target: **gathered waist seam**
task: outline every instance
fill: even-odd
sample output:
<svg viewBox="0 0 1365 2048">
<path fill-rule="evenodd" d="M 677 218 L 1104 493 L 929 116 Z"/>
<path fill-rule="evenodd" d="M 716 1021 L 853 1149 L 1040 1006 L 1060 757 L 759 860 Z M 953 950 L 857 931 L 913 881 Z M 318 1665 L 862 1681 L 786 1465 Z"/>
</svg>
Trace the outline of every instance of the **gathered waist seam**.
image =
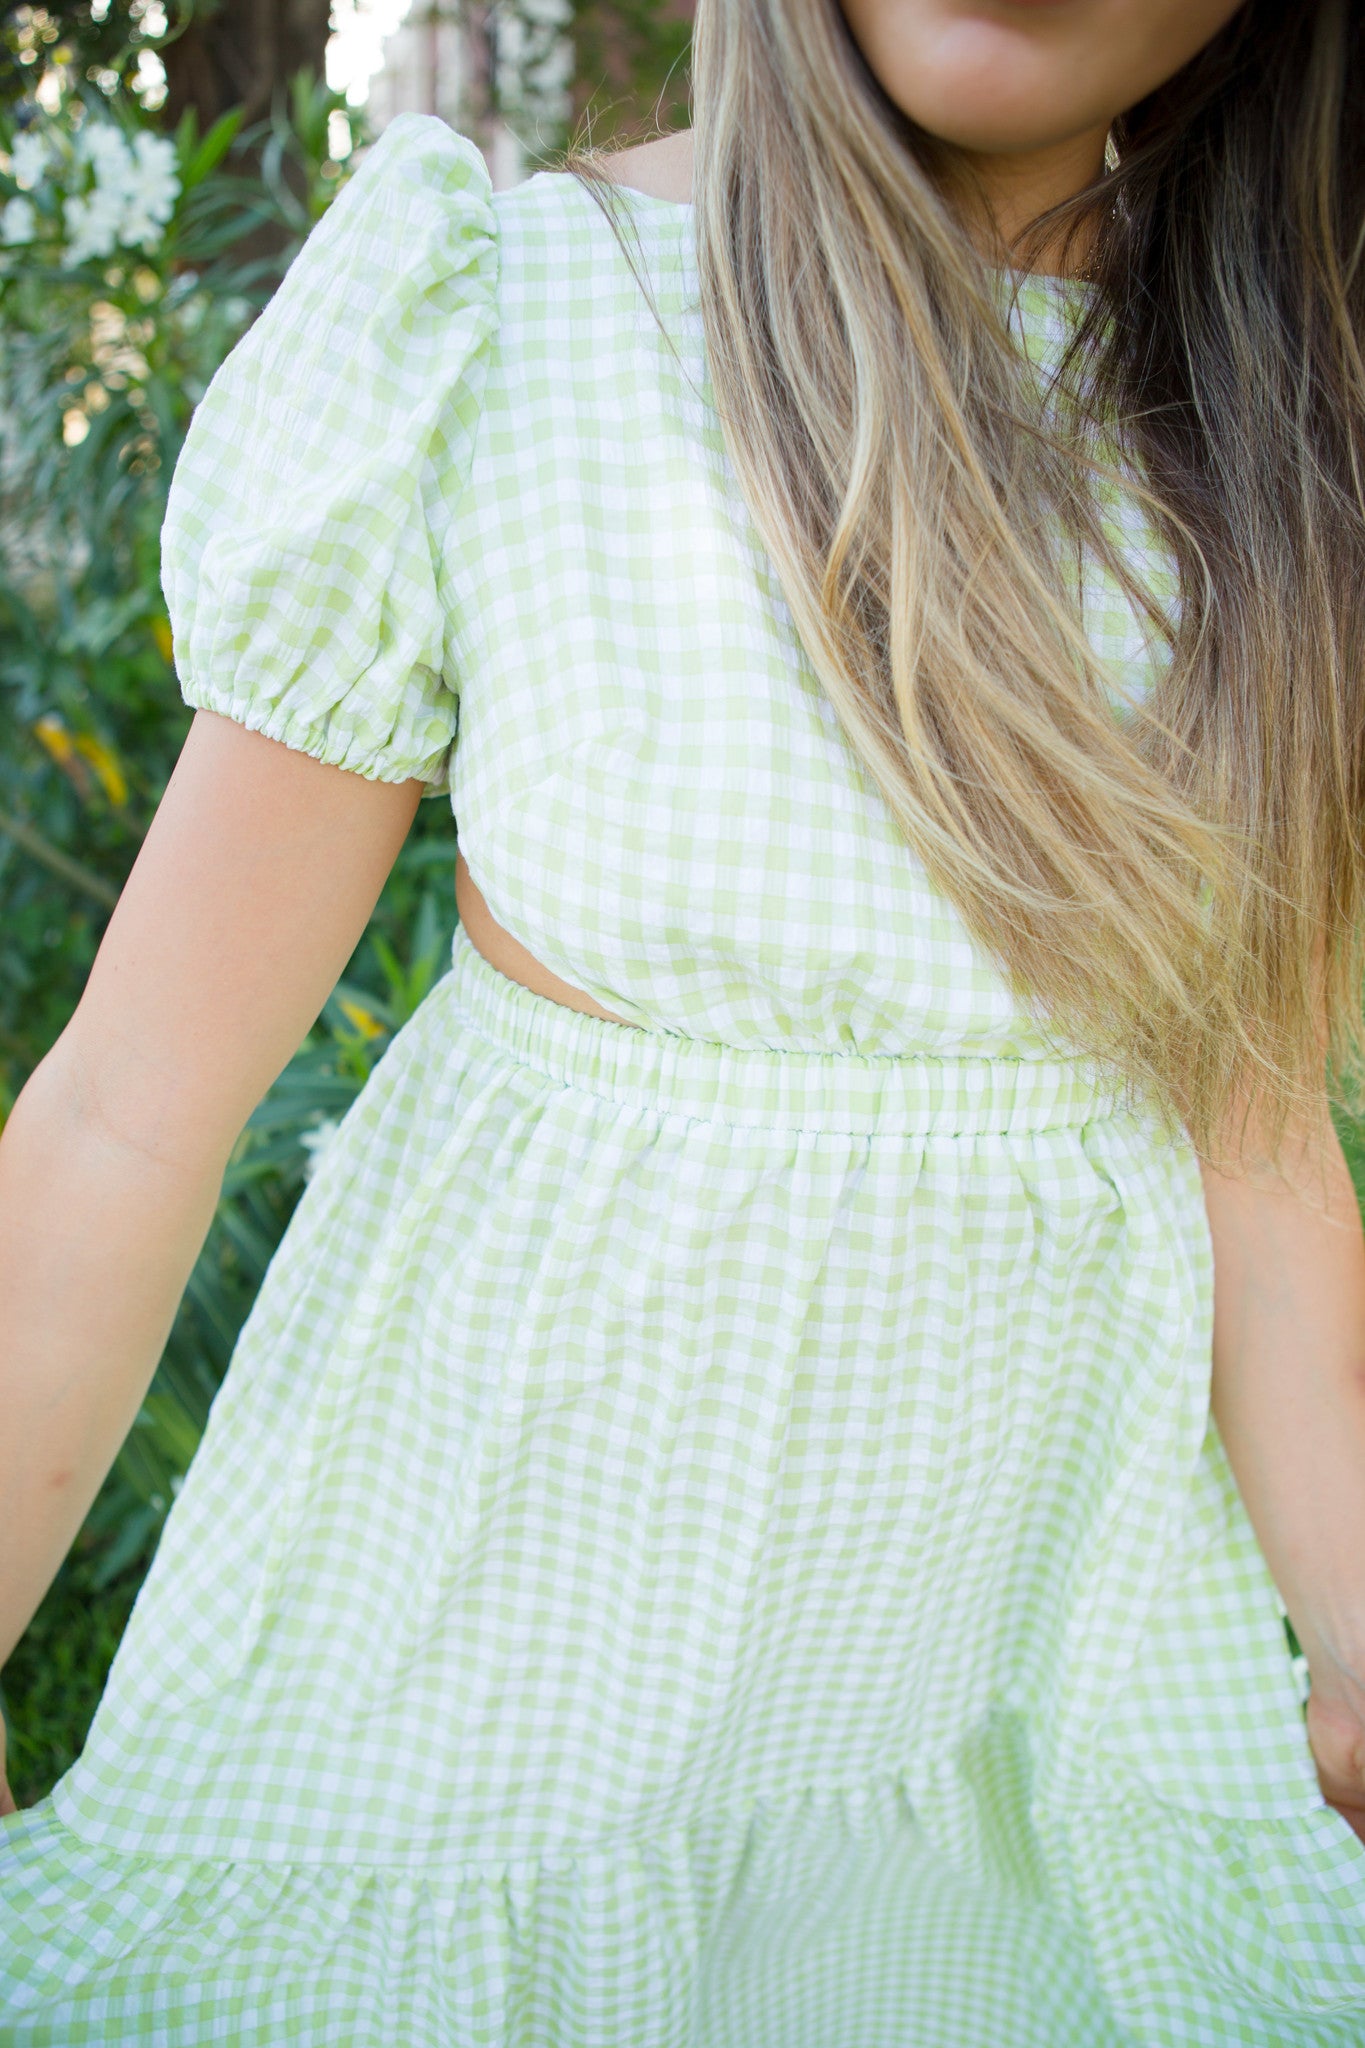
<svg viewBox="0 0 1365 2048">
<path fill-rule="evenodd" d="M 797 1133 L 945 1137 L 1022 1133 L 1076 1127 L 1123 1111 L 1122 1085 L 1088 1060 L 923 1053 L 873 1055 L 788 1048 L 743 1047 L 601 1019 L 537 994 L 492 967 L 457 926 L 444 990 L 474 1033 L 549 1080 L 655 1116 L 673 1115 L 740 1128 Z"/>
</svg>

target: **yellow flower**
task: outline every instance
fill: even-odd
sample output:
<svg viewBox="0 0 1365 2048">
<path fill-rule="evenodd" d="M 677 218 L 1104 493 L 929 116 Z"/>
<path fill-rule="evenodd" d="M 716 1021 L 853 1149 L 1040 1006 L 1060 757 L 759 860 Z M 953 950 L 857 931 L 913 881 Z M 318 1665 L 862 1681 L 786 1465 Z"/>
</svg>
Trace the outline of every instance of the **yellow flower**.
<svg viewBox="0 0 1365 2048">
<path fill-rule="evenodd" d="M 117 757 L 109 746 L 94 734 L 85 733 L 73 735 L 56 714 L 45 714 L 33 723 L 34 734 L 52 759 L 67 771 L 83 797 L 89 794 L 89 786 L 79 761 L 87 762 L 93 770 L 109 802 L 118 808 L 126 802 L 128 794 L 127 782 Z"/>
<path fill-rule="evenodd" d="M 36 721 L 33 728 L 35 735 L 54 761 L 61 765 L 70 760 L 73 750 L 73 740 L 60 719 L 51 714 L 45 714 Z"/>
<path fill-rule="evenodd" d="M 152 637 L 163 659 L 169 664 L 172 660 L 172 633 L 169 619 L 163 616 L 157 616 L 152 619 L 151 624 Z"/>
<path fill-rule="evenodd" d="M 386 1028 L 371 1012 L 360 1005 L 348 999 L 339 999 L 339 1007 L 347 1019 L 365 1040 L 382 1035 Z"/>
<path fill-rule="evenodd" d="M 111 749 L 95 735 L 87 733 L 75 736 L 74 746 L 91 765 L 110 803 L 118 808 L 126 802 L 128 794 L 127 782 L 117 758 Z"/>
</svg>

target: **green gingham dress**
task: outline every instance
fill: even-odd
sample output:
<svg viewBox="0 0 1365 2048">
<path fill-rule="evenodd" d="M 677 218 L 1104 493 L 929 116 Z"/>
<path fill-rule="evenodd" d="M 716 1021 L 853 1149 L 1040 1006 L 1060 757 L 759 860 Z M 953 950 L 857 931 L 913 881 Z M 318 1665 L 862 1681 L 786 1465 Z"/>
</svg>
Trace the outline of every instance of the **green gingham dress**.
<svg viewBox="0 0 1365 2048">
<path fill-rule="evenodd" d="M 173 480 L 163 568 L 184 697 L 354 773 L 449 793 L 464 853 L 494 915 L 554 971 L 642 1029 L 570 1011 L 503 978 L 457 933 L 450 967 L 396 1038 L 320 1160 L 258 1296 L 126 1632 L 81 1758 L 39 1804 L 0 1823 L 0 2041 L 267 2048 L 1357 2048 L 1365 2038 L 1365 1847 L 1320 1796 L 1277 1597 L 1209 1417 L 1213 1258 L 1197 1160 L 1026 1013 L 914 858 L 846 741 L 808 664 L 728 463 L 706 376 L 690 207 L 629 196 L 670 353 L 606 220 L 575 179 L 543 171 L 495 195 L 479 149 L 432 117 L 391 124 L 207 391 Z M 1118 682 L 1140 687 L 1154 657 L 1115 590 L 1093 580 L 1086 615 Z M 1069 286 L 1026 285 L 1018 332 L 1044 360 L 1065 330 Z"/>
</svg>

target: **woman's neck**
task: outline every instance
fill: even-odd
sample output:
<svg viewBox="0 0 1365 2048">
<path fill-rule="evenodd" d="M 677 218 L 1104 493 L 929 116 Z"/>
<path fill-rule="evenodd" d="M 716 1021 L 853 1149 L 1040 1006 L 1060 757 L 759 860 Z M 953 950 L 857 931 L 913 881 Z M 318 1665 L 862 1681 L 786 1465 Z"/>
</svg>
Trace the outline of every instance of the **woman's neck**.
<svg viewBox="0 0 1365 2048">
<path fill-rule="evenodd" d="M 1013 155 L 1003 152 L 961 153 L 976 188 L 962 195 L 970 214 L 977 213 L 973 232 L 981 249 L 995 262 L 1003 250 L 1014 253 L 1030 221 L 1095 184 L 1104 171 L 1107 127 L 1096 127 L 1043 149 Z M 1027 251 L 1027 268 L 1058 275 L 1072 274 L 1085 248 L 1077 241 L 1068 253 L 1063 235 L 1055 233 Z"/>
</svg>

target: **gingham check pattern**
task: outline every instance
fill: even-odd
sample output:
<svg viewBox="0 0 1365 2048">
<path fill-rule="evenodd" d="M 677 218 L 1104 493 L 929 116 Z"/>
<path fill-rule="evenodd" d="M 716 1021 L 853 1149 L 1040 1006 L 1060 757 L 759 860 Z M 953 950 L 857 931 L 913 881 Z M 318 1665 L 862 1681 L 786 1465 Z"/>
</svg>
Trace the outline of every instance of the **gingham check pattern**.
<svg viewBox="0 0 1365 2048">
<path fill-rule="evenodd" d="M 40 1805 L 0 1823 L 0 2041 L 281 2048 L 1344 2048 L 1365 2038 L 1365 1849 L 1319 1796 L 1273 1588 L 1208 1417 L 1213 1262 L 1196 1158 L 1038 1033 L 906 854 L 807 669 L 707 412 L 687 208 L 640 199 L 641 252 L 684 363 L 672 364 L 605 223 L 571 180 L 546 172 L 495 196 L 473 143 L 422 116 L 389 127 L 200 406 L 170 502 L 165 573 L 185 696 L 362 774 L 451 780 L 462 843 L 499 919 L 643 1032 L 572 1013 L 500 977 L 457 932 L 451 967 L 396 1039 L 320 1161 L 254 1307 L 118 1654 L 83 1757 Z M 1134 658 L 1134 624 L 1099 586 L 1087 606 L 1115 659 Z M 1030 286 L 1023 321 L 1044 349 L 1060 332 L 1057 294 Z"/>
</svg>

